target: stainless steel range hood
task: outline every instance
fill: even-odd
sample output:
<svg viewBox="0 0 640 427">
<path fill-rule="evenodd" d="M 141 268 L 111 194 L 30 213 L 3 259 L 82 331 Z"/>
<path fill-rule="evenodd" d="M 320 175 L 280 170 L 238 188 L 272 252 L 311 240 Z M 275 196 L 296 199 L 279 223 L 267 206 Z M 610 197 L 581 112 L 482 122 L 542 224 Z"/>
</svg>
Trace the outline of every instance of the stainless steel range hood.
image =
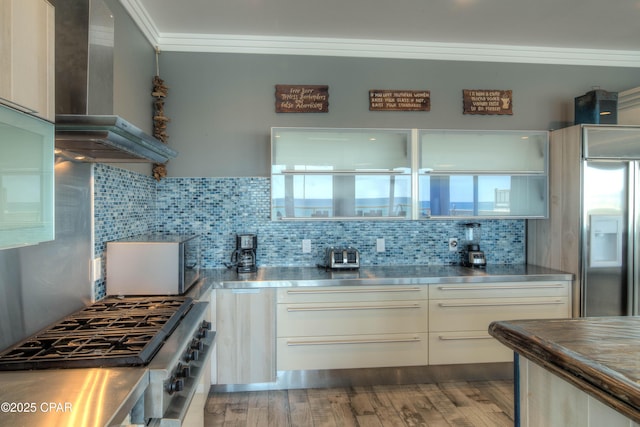
<svg viewBox="0 0 640 427">
<path fill-rule="evenodd" d="M 114 28 L 113 15 L 103 0 L 50 0 L 56 11 L 55 35 L 56 39 L 56 149 L 60 154 L 77 160 L 91 162 L 144 162 L 163 163 L 177 156 L 176 152 L 160 141 L 122 118 L 113 114 L 113 85 L 114 79 L 113 64 Z M 152 99 L 149 93 L 150 104 Z"/>
</svg>

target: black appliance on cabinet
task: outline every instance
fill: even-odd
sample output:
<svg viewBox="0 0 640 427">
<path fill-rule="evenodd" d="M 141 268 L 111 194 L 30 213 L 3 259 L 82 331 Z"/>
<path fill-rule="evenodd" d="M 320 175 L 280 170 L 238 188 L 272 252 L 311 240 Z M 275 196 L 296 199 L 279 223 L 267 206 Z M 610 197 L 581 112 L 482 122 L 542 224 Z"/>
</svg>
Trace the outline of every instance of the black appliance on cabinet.
<svg viewBox="0 0 640 427">
<path fill-rule="evenodd" d="M 617 109 L 618 93 L 597 89 L 575 98 L 574 110 L 575 124 L 617 124 Z"/>
<path fill-rule="evenodd" d="M 248 273 L 257 271 L 256 251 L 257 249 L 257 236 L 254 234 L 238 234 L 236 237 L 236 249 L 232 254 L 231 261 L 236 267 L 237 273 Z"/>
</svg>

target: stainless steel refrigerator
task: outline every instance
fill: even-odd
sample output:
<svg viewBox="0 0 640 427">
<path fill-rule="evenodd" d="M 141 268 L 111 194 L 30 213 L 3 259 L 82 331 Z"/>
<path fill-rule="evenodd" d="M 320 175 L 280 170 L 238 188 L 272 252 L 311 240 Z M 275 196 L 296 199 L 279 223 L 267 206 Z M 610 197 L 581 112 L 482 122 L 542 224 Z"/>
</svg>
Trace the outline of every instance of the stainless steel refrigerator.
<svg viewBox="0 0 640 427">
<path fill-rule="evenodd" d="M 528 220 L 527 233 L 527 258 L 529 263 L 558 269 L 574 274 L 573 299 L 573 316 L 611 316 L 639 314 L 640 254 L 640 126 L 602 125 L 578 125 L 551 132 L 549 156 L 549 195 L 550 217 L 543 220 Z"/>
</svg>

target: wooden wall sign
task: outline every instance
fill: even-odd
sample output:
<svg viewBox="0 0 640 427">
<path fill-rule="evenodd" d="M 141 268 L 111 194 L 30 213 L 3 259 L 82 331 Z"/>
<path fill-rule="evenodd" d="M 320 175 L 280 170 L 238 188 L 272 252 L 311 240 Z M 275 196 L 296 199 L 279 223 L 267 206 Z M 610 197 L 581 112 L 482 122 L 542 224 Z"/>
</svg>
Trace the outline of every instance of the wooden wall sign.
<svg viewBox="0 0 640 427">
<path fill-rule="evenodd" d="M 497 115 L 512 115 L 512 90 L 465 90 L 463 92 L 463 114 Z"/>
<path fill-rule="evenodd" d="M 369 111 L 430 111 L 430 91 L 426 90 L 369 90 Z"/>
<path fill-rule="evenodd" d="M 276 99 L 275 108 L 277 113 L 324 113 L 328 112 L 328 101 L 329 95 L 328 90 L 328 86 L 324 85 L 275 85 L 276 90 L 275 95 Z"/>
</svg>

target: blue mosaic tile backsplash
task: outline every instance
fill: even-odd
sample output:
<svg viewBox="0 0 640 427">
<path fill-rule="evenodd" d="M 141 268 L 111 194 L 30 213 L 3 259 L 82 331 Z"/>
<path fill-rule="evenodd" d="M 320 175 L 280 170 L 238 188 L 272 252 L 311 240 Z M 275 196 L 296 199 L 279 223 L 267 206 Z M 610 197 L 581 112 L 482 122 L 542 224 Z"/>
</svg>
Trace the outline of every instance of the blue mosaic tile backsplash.
<svg viewBox="0 0 640 427">
<path fill-rule="evenodd" d="M 136 173 L 102 164 L 95 164 L 94 169 L 94 257 L 104 257 L 106 242 L 131 236 L 156 231 L 156 182 L 153 178 Z M 106 295 L 105 282 L 105 263 L 103 263 L 103 278 L 94 284 L 94 294 L 97 301 Z"/>
<path fill-rule="evenodd" d="M 362 265 L 405 264 L 446 264 L 459 262 L 460 254 L 448 250 L 448 238 L 455 237 L 464 241 L 466 220 L 380 221 L 271 221 L 269 178 L 254 177 L 234 178 L 166 178 L 157 183 L 153 178 L 98 163 L 95 167 L 95 256 L 102 256 L 107 241 L 154 231 L 170 233 L 200 234 L 202 239 L 203 268 L 221 268 L 229 261 L 235 244 L 235 233 L 255 233 L 258 237 L 257 261 L 259 266 L 314 266 L 321 260 L 325 246 L 350 245 L 360 249 Z M 519 264 L 525 262 L 525 220 L 481 220 L 481 247 L 485 251 L 488 264 Z M 302 253 L 302 239 L 311 239 L 312 253 Z M 385 252 L 376 252 L 377 238 L 385 238 Z M 97 284 L 96 294 L 104 295 L 104 282 Z"/>
</svg>

